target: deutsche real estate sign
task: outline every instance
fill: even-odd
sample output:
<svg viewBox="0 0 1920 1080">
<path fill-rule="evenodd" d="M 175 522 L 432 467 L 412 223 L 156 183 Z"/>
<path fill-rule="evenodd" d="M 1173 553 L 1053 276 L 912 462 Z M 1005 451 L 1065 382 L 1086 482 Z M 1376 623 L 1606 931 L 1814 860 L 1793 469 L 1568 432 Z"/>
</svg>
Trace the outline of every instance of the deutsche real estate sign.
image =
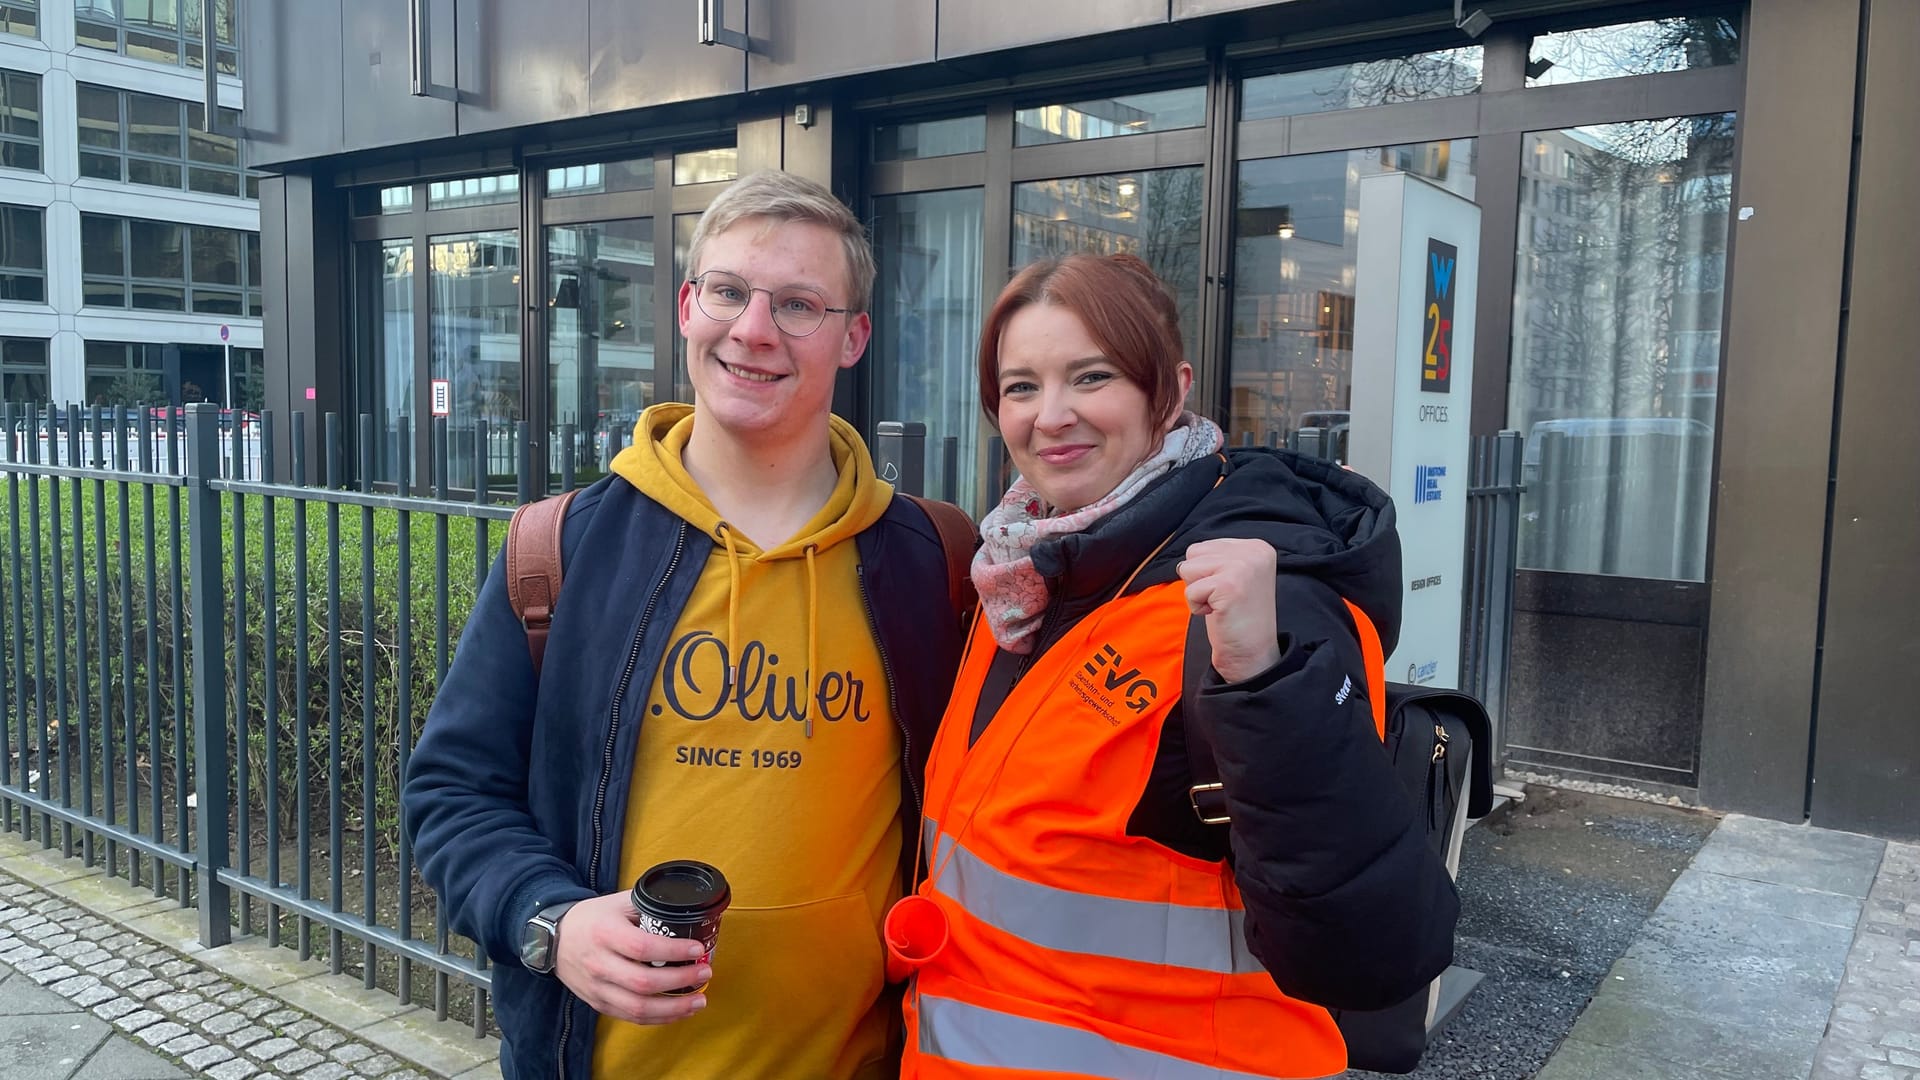
<svg viewBox="0 0 1920 1080">
<path fill-rule="evenodd" d="M 1470 200 L 1408 174 L 1396 172 L 1362 178 L 1360 188 L 1349 461 L 1393 496 L 1403 552 L 1403 622 L 1399 644 L 1386 663 L 1391 680 L 1456 688 L 1460 685 L 1459 663 L 1469 454 L 1469 418 L 1478 260 L 1479 210 Z"/>
</svg>

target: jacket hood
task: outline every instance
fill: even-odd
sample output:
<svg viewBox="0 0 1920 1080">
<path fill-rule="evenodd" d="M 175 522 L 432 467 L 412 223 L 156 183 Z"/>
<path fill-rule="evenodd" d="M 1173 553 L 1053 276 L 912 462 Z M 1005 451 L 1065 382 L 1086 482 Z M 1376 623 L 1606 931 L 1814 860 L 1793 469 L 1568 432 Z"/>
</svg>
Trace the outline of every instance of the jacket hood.
<svg viewBox="0 0 1920 1080">
<path fill-rule="evenodd" d="M 1391 497 L 1367 479 L 1333 463 L 1281 450 L 1235 447 L 1177 470 L 1128 504 L 1079 533 L 1034 547 L 1035 568 L 1057 582 L 1068 599 L 1109 590 L 1145 561 L 1131 588 L 1138 589 L 1172 580 L 1187 548 L 1204 540 L 1223 538 L 1262 539 L 1276 548 L 1279 571 L 1314 576 L 1365 612 L 1380 634 L 1384 651 L 1390 655 L 1397 643 L 1402 611 L 1401 552 Z"/>
<path fill-rule="evenodd" d="M 830 417 L 829 441 L 838 479 L 835 490 L 821 510 L 793 536 L 762 550 L 752 541 L 729 528 L 681 461 L 696 422 L 694 406 L 682 403 L 661 403 L 644 410 L 636 424 L 632 444 L 616 455 L 610 469 L 720 545 L 729 543 L 740 552 L 766 559 L 799 558 L 809 547 L 821 552 L 860 533 L 884 514 L 894 494 L 891 486 L 878 477 L 866 447 L 855 428 L 837 416 Z"/>
</svg>

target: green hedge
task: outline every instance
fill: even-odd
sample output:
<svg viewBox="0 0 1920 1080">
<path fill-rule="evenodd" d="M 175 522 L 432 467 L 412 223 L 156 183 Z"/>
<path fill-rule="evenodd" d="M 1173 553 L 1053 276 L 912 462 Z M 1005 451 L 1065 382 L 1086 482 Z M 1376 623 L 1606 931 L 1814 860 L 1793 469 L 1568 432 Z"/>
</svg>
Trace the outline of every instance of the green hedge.
<svg viewBox="0 0 1920 1080">
<path fill-rule="evenodd" d="M 0 482 L 0 540 L 18 553 L 0 556 L 0 661 L 5 670 L 10 729 L 16 750 L 23 724 L 31 726 L 34 649 L 30 494 L 37 485 L 40 499 L 40 593 L 48 615 L 40 644 L 47 652 L 49 752 L 66 737 L 71 768 L 77 768 L 79 739 L 92 739 L 97 769 L 103 716 L 113 723 L 118 782 L 123 783 L 126 711 L 121 681 L 132 687 L 142 783 L 157 783 L 168 793 L 182 768 L 191 781 L 190 660 L 179 695 L 172 681 L 176 647 L 190 648 L 187 596 L 177 636 L 173 608 L 175 574 L 187 587 L 185 493 L 178 492 L 179 548 L 174 547 L 175 490 L 136 483 L 126 486 L 130 512 L 120 520 L 120 482 L 79 481 L 81 520 L 78 564 L 71 515 L 76 482 L 13 477 Z M 346 827 L 387 849 L 396 841 L 399 749 L 416 738 L 437 686 L 435 514 L 411 514 L 409 610 L 403 612 L 400 584 L 401 513 L 374 509 L 369 537 L 360 507 L 340 506 L 337 547 L 328 538 L 328 503 L 306 502 L 307 692 L 303 704 L 310 726 L 311 826 L 326 836 L 330 722 L 329 553 L 338 552 L 341 777 Z M 258 826 L 271 811 L 290 837 L 295 823 L 298 724 L 301 713 L 295 569 L 301 559 L 293 498 L 274 497 L 274 583 L 268 589 L 263 497 L 246 495 L 237 521 L 234 495 L 223 495 L 222 608 L 226 620 L 228 687 L 244 663 L 245 705 L 228 722 L 246 735 L 250 819 Z M 476 565 L 484 568 L 505 537 L 505 521 L 487 521 L 486 548 L 480 547 L 475 518 L 447 520 L 447 616 L 450 649 L 476 596 Z M 60 487 L 59 531 L 63 563 L 59 607 L 66 621 L 68 731 L 58 731 L 54 708 L 53 484 Z M 372 697 L 365 692 L 362 648 L 368 636 L 361 556 L 370 544 L 373 554 L 371 624 L 374 646 Z M 79 625 L 86 626 L 89 717 L 84 734 L 78 720 Z M 244 538 L 244 630 L 234 625 L 234 538 Z M 374 822 L 363 821 L 363 751 L 371 740 L 375 759 Z M 267 746 L 276 739 L 281 798 L 276 806 L 266 805 Z M 401 716 L 400 643 L 412 635 L 407 715 Z M 278 628 L 269 685 L 265 614 L 276 612 Z M 121 604 L 121 549 L 130 555 L 131 606 Z M 113 692 L 103 694 L 99 672 L 101 649 L 108 650 Z M 96 527 L 107 551 L 104 576 L 95 562 Z M 94 488 L 104 491 L 106 515 L 96 523 Z M 85 584 L 86 610 L 76 611 L 75 580 Z M 102 584 L 110 591 L 104 623 L 97 606 Z M 16 641 L 24 651 L 24 671 L 13 670 Z M 272 731 L 266 722 L 269 696 L 278 706 Z M 24 619 L 14 621 L 16 589 Z"/>
</svg>

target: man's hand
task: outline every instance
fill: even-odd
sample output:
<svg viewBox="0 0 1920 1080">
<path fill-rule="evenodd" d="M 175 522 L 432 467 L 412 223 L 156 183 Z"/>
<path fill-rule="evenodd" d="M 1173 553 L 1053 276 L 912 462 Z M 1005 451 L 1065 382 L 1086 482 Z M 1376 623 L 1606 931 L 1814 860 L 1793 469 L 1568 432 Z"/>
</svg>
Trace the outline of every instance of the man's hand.
<svg viewBox="0 0 1920 1080">
<path fill-rule="evenodd" d="M 637 1024 L 666 1024 L 692 1016 L 706 1006 L 705 995 L 663 996 L 664 991 L 704 984 L 711 976 L 711 968 L 703 961 L 686 966 L 656 967 L 653 962 L 700 960 L 706 949 L 700 942 L 659 936 L 640 929 L 629 895 L 623 892 L 578 902 L 564 914 L 560 924 L 554 973 L 573 993 L 602 1015 Z"/>
<path fill-rule="evenodd" d="M 1212 539 L 1190 546 L 1178 568 L 1191 612 L 1204 616 L 1213 667 L 1226 682 L 1240 682 L 1262 673 L 1280 660 L 1275 603 L 1276 553 L 1265 541 L 1242 539 Z"/>
</svg>

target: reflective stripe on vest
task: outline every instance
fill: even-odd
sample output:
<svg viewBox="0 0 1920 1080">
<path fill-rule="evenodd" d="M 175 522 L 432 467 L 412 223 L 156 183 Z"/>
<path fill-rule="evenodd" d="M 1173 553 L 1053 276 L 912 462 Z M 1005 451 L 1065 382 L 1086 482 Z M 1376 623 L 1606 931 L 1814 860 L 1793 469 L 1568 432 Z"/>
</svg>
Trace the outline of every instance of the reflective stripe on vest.
<svg viewBox="0 0 1920 1080">
<path fill-rule="evenodd" d="M 1058 1025 L 929 995 L 918 996 L 919 1050 L 931 1056 L 978 1067 L 1057 1073 L 1114 1080 L 1264 1080 L 1265 1074 L 1254 1074 L 1215 1067 L 1113 1041 L 1091 1031 Z"/>
<path fill-rule="evenodd" d="M 1265 969 L 1244 945 L 1244 910 L 1207 908 L 1119 899 L 1066 890 L 1025 880 L 996 868 L 942 833 L 933 865 L 940 868 L 934 888 L 959 902 L 972 917 L 1032 944 L 1051 949 L 1226 974 L 1262 973 Z"/>
</svg>

